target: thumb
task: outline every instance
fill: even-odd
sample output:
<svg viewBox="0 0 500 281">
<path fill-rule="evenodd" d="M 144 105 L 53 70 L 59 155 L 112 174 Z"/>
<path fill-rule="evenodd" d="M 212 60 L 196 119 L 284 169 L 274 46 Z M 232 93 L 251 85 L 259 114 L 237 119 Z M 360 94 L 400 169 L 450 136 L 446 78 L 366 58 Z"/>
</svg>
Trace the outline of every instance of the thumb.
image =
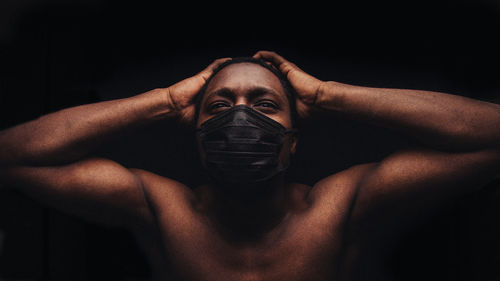
<svg viewBox="0 0 500 281">
<path fill-rule="evenodd" d="M 296 102 L 296 109 L 297 113 L 300 118 L 306 118 L 310 116 L 311 110 L 309 106 L 299 99 L 297 99 Z"/>
<path fill-rule="evenodd" d="M 280 70 L 285 76 L 288 76 L 288 73 L 293 70 L 300 70 L 295 64 L 287 60 L 275 52 L 269 51 L 258 51 L 253 57 L 258 59 L 262 59 L 266 61 L 271 62 L 273 66 Z"/>
<path fill-rule="evenodd" d="M 227 61 L 231 60 L 230 56 L 225 58 L 216 59 L 215 61 L 214 61 L 203 70 L 199 73 L 197 75 L 203 78 L 205 81 L 211 76 L 215 69 L 216 69 L 222 64 Z"/>
<path fill-rule="evenodd" d="M 278 66 L 286 62 L 287 62 L 283 57 L 279 55 L 275 52 L 271 51 L 266 51 L 262 50 L 264 51 L 258 51 L 253 57 L 258 59 L 262 59 L 270 62 L 277 66 Z"/>
</svg>

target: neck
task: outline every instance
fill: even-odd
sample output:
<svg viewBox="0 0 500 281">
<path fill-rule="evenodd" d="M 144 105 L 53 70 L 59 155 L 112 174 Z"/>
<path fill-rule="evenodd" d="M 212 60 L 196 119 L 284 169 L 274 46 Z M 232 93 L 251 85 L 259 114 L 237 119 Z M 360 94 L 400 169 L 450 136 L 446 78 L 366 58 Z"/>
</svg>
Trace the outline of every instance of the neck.
<svg viewBox="0 0 500 281">
<path fill-rule="evenodd" d="M 251 240 L 260 240 L 283 220 L 287 212 L 288 204 L 286 188 L 284 181 L 283 175 L 279 175 L 269 181 L 256 184 L 246 185 L 226 185 L 222 188 L 214 188 L 214 219 L 223 234 L 234 240 L 248 241 Z"/>
</svg>

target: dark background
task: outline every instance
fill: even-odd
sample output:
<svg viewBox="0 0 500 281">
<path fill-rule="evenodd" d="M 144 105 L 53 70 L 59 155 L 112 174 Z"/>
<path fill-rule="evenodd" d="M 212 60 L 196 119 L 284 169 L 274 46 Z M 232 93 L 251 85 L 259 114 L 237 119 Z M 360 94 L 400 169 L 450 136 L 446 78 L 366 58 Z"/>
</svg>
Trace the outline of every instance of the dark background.
<svg viewBox="0 0 500 281">
<path fill-rule="evenodd" d="M 500 3 L 496 1 L 372 1 L 368 3 L 359 1 L 303 2 L 273 4 L 253 1 L 226 3 L 165 2 L 161 4 L 146 2 L 102 1 L 11 0 L 0 2 L 0 111 L 2 129 L 59 109 L 86 103 L 131 96 L 158 87 L 165 87 L 194 74 L 219 57 L 249 56 L 261 49 L 273 49 L 319 79 L 379 87 L 394 87 L 442 91 L 500 103 L 499 54 Z M 149 277 L 148 265 L 129 234 L 121 230 L 103 227 L 49 209 L 10 190 L 0 192 L 0 280 L 143 280 Z M 387 265 L 396 280 L 500 280 L 499 203 L 498 180 L 481 192 L 462 198 L 443 210 L 400 242 Z M 333 116 L 321 116 L 301 124 L 300 147 L 291 170 L 291 179 L 310 184 L 325 176 L 355 164 L 378 160 L 397 148 L 411 145 L 411 141 L 393 132 Z M 127 166 L 147 169 L 185 182 L 193 186 L 203 181 L 193 146 L 192 132 L 169 120 L 139 130 L 133 135 L 113 141 L 99 152 Z"/>
</svg>

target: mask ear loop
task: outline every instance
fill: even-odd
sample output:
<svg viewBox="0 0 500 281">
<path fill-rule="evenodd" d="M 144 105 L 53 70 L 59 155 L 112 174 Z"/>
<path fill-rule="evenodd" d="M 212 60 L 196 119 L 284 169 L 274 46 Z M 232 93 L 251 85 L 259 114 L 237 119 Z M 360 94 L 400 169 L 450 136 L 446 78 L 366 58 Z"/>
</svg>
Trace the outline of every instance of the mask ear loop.
<svg viewBox="0 0 500 281">
<path fill-rule="evenodd" d="M 282 133 L 285 135 L 291 134 L 293 138 L 297 138 L 299 134 L 299 130 L 297 128 L 294 128 L 287 130 Z M 291 164 L 291 163 L 293 156 L 291 156 L 287 163 L 285 165 L 279 164 L 281 166 L 279 170 L 281 171 L 279 172 L 285 172 Z"/>
<path fill-rule="evenodd" d="M 299 134 L 299 130 L 297 128 L 293 128 L 288 130 L 287 130 L 283 133 L 286 134 L 294 134 L 298 135 Z"/>
<path fill-rule="evenodd" d="M 290 134 L 293 139 L 297 140 L 299 136 L 300 132 L 297 128 L 293 128 L 284 132 L 284 135 L 286 135 Z"/>
</svg>

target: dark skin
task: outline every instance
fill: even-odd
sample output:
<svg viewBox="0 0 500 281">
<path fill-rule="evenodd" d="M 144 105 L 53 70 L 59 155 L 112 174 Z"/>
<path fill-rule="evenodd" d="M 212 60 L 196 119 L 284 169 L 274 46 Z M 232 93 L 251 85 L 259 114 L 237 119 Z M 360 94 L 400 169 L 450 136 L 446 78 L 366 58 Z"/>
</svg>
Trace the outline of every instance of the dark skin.
<svg viewBox="0 0 500 281">
<path fill-rule="evenodd" d="M 446 202 L 492 179 L 500 167 L 500 109 L 498 105 L 441 93 L 410 90 L 369 88 L 317 80 L 274 52 L 261 51 L 254 56 L 264 59 L 285 74 L 297 92 L 297 109 L 301 117 L 306 117 L 315 109 L 329 110 L 368 122 L 393 128 L 416 138 L 426 146 L 396 152 L 380 162 L 355 166 L 321 180 L 313 186 L 286 183 L 281 174 L 260 186 L 246 186 L 243 193 L 228 193 L 220 186 L 209 184 L 193 189 L 173 180 L 142 170 L 126 168 L 108 159 L 86 157 L 102 140 L 126 129 L 164 118 L 178 118 L 184 122 L 191 122 L 194 114 L 194 96 L 204 84 L 214 68 L 225 59 L 217 60 L 205 70 L 168 88 L 155 90 L 130 98 L 70 108 L 0 132 L 0 147 L 7 148 L 0 152 L 1 182 L 13 183 L 21 191 L 53 207 L 96 221 L 128 228 L 136 234 L 148 255 L 158 280 L 363 280 L 363 274 L 370 274 L 364 263 L 384 241 L 398 234 Z M 210 83 L 201 104 L 198 126 L 219 112 L 236 105 L 244 104 L 275 120 L 287 128 L 291 128 L 290 107 L 278 79 L 268 70 L 256 64 L 242 63 L 228 66 L 219 72 Z M 282 162 L 296 151 L 297 138 L 291 135 L 286 141 L 280 155 Z M 251 190 L 266 190 L 259 194 Z"/>
</svg>

